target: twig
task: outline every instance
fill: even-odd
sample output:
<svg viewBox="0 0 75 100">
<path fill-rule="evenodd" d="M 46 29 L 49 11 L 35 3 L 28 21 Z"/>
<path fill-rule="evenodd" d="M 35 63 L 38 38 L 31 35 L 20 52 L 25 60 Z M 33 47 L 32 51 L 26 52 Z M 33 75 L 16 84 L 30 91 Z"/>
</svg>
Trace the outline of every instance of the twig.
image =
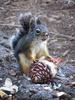
<svg viewBox="0 0 75 100">
<path fill-rule="evenodd" d="M 72 40 L 75 40 L 75 37 L 67 35 L 55 33 L 53 33 L 51 34 L 57 35 L 63 37 L 68 38 Z"/>
<path fill-rule="evenodd" d="M 66 55 L 69 54 L 70 50 L 66 50 L 63 54 L 62 57 L 68 56 Z"/>
<path fill-rule="evenodd" d="M 74 63 L 75 61 L 75 60 L 71 59 L 73 60 L 71 60 L 68 62 Z"/>
<path fill-rule="evenodd" d="M 58 79 L 64 81 L 64 80 L 68 81 L 69 79 L 69 78 L 58 76 L 57 76 L 53 79 Z"/>
<path fill-rule="evenodd" d="M 18 25 L 14 24 L 16 25 L 10 24 L 0 24 L 0 26 L 6 26 L 17 27 L 21 27 L 21 25 Z"/>
</svg>

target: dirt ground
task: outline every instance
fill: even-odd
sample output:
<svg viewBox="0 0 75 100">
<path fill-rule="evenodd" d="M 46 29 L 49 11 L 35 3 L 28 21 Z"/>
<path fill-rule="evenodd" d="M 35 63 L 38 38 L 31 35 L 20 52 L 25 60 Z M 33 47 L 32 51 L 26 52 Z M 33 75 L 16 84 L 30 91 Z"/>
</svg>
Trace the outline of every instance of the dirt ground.
<svg viewBox="0 0 75 100">
<path fill-rule="evenodd" d="M 54 92 L 57 91 L 62 91 L 69 95 L 70 96 L 67 96 L 65 100 L 75 100 L 75 84 L 72 84 L 71 83 L 71 82 L 75 82 L 75 1 L 73 0 L 0 0 L 0 86 L 2 86 L 4 82 L 7 77 L 11 78 L 13 82 L 13 84 L 17 84 L 19 88 L 19 92 L 15 95 L 15 99 L 14 100 L 55 100 L 63 100 L 63 98 L 61 98 L 59 99 L 58 97 L 54 96 Z M 47 84 L 39 85 L 41 84 L 34 84 L 24 75 L 22 76 L 19 69 L 18 63 L 17 63 L 13 53 L 13 51 L 10 47 L 9 43 L 9 39 L 16 31 L 16 27 L 17 29 L 19 24 L 18 19 L 18 15 L 19 17 L 20 13 L 24 13 L 26 12 L 32 12 L 35 16 L 40 15 L 46 15 L 49 19 L 49 21 L 47 23 L 49 29 L 50 35 L 50 39 L 48 45 L 51 56 L 52 55 L 55 57 L 61 57 L 63 56 L 64 61 L 59 65 L 60 67 L 58 72 L 56 76 L 59 75 L 60 79 L 55 79 L 55 80 L 58 84 L 61 83 L 61 87 L 60 88 L 56 90 L 56 89 L 52 91 L 48 89 L 49 90 L 45 90 L 44 87 L 49 87 L 49 85 Z M 65 84 L 70 84 L 72 85 L 67 85 Z"/>
</svg>

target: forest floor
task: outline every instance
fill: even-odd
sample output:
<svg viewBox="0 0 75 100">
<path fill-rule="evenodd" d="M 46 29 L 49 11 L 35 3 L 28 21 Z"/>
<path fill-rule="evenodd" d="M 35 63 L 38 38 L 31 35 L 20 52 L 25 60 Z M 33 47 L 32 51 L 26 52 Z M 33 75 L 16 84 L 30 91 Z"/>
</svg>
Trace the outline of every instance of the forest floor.
<svg viewBox="0 0 75 100">
<path fill-rule="evenodd" d="M 17 84 L 19 88 L 19 92 L 14 96 L 14 100 L 54 100 L 75 100 L 75 1 L 73 0 L 0 0 L 0 86 L 2 86 L 3 85 L 6 78 L 10 78 L 13 82 L 13 84 Z M 55 57 L 62 57 L 63 55 L 63 60 L 64 60 L 60 65 L 59 70 L 56 76 L 56 78 L 59 74 L 60 79 L 55 79 L 56 82 L 62 85 L 57 89 L 50 89 L 50 86 L 47 84 L 33 84 L 25 75 L 21 75 L 18 64 L 17 63 L 12 50 L 9 44 L 9 39 L 16 31 L 16 27 L 17 29 L 19 24 L 18 19 L 20 13 L 24 13 L 26 12 L 32 12 L 35 16 L 40 15 L 46 15 L 49 19 L 49 21 L 47 22 L 50 34 L 50 39 L 48 45 L 51 56 L 52 55 Z M 61 92 L 59 91 L 66 93 L 66 95 L 65 97 L 63 96 L 59 99 L 59 97 L 55 95 L 55 92 Z M 46 87 L 48 88 L 45 88 Z"/>
</svg>

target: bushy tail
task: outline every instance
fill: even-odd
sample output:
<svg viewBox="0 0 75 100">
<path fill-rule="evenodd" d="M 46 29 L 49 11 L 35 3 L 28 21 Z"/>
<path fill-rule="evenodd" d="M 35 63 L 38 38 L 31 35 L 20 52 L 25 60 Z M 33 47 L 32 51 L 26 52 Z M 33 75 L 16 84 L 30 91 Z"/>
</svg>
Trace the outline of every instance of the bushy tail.
<svg viewBox="0 0 75 100">
<path fill-rule="evenodd" d="M 20 21 L 21 28 L 19 28 L 15 35 L 13 35 L 10 39 L 10 45 L 14 50 L 18 42 L 24 35 L 28 34 L 30 26 L 30 21 L 32 17 L 32 15 L 29 11 L 28 13 L 22 14 L 20 14 L 19 19 L 19 23 Z"/>
<path fill-rule="evenodd" d="M 23 33 L 28 34 L 30 26 L 30 22 L 32 17 L 32 15 L 29 11 L 28 13 L 22 14 L 20 14 L 19 20 L 22 27 L 21 32 L 25 32 Z"/>
</svg>

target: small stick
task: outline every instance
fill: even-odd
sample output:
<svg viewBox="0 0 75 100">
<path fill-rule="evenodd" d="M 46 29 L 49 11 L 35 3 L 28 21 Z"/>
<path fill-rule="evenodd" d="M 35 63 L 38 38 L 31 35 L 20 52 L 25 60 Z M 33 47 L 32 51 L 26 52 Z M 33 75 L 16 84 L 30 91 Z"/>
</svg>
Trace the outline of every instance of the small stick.
<svg viewBox="0 0 75 100">
<path fill-rule="evenodd" d="M 56 33 L 52 33 L 52 34 L 57 35 L 63 37 L 68 38 L 72 40 L 75 40 L 75 37 L 68 35 L 60 34 Z"/>
<path fill-rule="evenodd" d="M 20 25 L 14 24 L 16 25 L 10 24 L 0 24 L 0 26 L 8 26 L 15 27 L 19 27 L 20 28 L 22 26 Z"/>
</svg>

